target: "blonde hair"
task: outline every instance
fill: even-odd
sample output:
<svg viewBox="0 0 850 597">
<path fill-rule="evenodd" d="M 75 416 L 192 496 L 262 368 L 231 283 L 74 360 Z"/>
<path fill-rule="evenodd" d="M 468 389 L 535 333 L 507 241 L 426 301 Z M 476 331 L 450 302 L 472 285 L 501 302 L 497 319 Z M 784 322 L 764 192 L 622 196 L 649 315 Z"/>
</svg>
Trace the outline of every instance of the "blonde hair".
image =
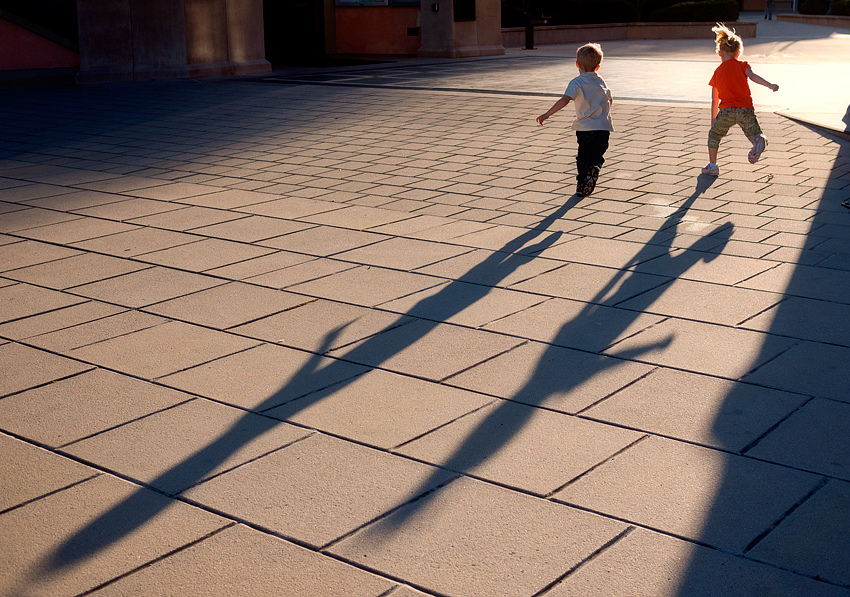
<svg viewBox="0 0 850 597">
<path fill-rule="evenodd" d="M 727 28 L 724 24 L 718 23 L 712 30 L 716 36 L 715 40 L 716 44 L 716 48 L 718 52 L 725 52 L 738 55 L 743 54 L 743 42 L 741 37 L 732 29 Z"/>
<path fill-rule="evenodd" d="M 576 56 L 576 61 L 582 70 L 586 72 L 592 72 L 601 64 L 603 57 L 603 53 L 600 45 L 596 43 L 588 43 L 578 48 Z"/>
</svg>

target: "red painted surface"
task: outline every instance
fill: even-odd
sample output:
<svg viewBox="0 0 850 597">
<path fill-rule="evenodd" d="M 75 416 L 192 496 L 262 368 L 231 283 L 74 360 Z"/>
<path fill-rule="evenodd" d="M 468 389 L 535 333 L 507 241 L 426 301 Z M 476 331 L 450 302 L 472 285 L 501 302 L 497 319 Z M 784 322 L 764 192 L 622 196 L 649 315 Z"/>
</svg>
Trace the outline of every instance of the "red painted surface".
<svg viewBox="0 0 850 597">
<path fill-rule="evenodd" d="M 3 19 L 0 19 L 0 70 L 22 70 L 79 66 L 79 54 L 52 42 Z"/>
<path fill-rule="evenodd" d="M 361 7 L 335 7 L 337 52 L 344 54 L 380 54 L 415 55 L 420 47 L 420 36 L 408 36 L 408 29 L 417 27 L 419 8 L 413 7 L 365 6 Z"/>
</svg>

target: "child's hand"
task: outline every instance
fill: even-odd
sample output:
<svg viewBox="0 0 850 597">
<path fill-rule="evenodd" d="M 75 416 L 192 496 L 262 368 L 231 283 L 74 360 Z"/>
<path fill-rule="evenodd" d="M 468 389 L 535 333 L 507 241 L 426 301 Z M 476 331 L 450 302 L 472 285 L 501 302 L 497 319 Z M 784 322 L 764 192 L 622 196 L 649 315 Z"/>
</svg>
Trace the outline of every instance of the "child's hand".
<svg viewBox="0 0 850 597">
<path fill-rule="evenodd" d="M 536 122 L 542 126 L 543 126 L 544 121 L 548 118 L 548 115 L 547 114 L 543 114 L 543 115 L 537 117 Z"/>
<path fill-rule="evenodd" d="M 779 89 L 779 85 L 777 84 L 773 84 L 769 87 L 771 88 L 773 92 L 777 92 Z"/>
</svg>

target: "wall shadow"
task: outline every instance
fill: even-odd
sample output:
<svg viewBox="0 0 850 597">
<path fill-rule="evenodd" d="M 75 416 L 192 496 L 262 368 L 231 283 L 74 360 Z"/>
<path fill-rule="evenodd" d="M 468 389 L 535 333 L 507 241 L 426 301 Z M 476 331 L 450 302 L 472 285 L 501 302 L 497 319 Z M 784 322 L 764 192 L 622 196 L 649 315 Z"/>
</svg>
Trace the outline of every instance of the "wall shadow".
<svg viewBox="0 0 850 597">
<path fill-rule="evenodd" d="M 850 141 L 839 139 L 817 128 L 803 125 L 807 129 L 834 139 L 840 146 L 822 196 L 815 206 L 817 213 L 811 221 L 807 241 L 813 241 L 811 235 L 823 226 L 842 222 L 850 229 L 846 211 L 840 205 L 841 201 L 849 198 L 846 164 L 850 159 Z M 798 344 L 787 350 L 788 330 L 809 327 L 815 329 L 822 324 L 817 313 L 793 307 L 786 300 L 779 304 L 764 342 L 753 363 L 762 363 L 759 368 L 742 377 L 744 381 L 761 369 L 772 366 L 769 359 L 775 355 L 778 363 L 788 363 L 780 353 L 787 351 L 790 357 Z M 741 477 L 729 473 L 732 456 L 727 458 L 716 496 L 707 515 L 700 536 L 696 539 L 705 545 L 710 545 L 729 528 L 729 512 L 740 508 L 738 502 L 742 489 L 735 480 Z M 808 577 L 845 586 L 847 577 L 837 581 L 817 566 L 813 567 L 807 553 L 828 554 L 842 549 L 842 545 L 830 545 L 828 535 L 813 527 L 806 529 L 797 524 L 792 545 L 787 546 L 799 559 L 796 572 Z M 686 563 L 676 595 L 683 597 L 706 594 L 706 587 L 717 581 L 717 558 L 709 549 L 694 550 L 690 561 Z M 831 484 L 840 483 L 817 469 L 816 463 L 802 469 L 824 476 L 822 481 L 769 528 L 754 536 L 740 554 L 746 556 L 773 533 L 782 528 L 792 514 Z M 829 369 L 812 364 L 810 371 L 812 391 L 804 391 L 817 400 L 818 390 L 832 384 L 841 388 L 840 375 L 846 380 L 847 370 L 842 366 L 833 369 L 834 379 L 824 379 Z M 811 278 L 801 263 L 797 263 L 783 294 L 787 297 L 799 296 L 812 297 Z M 743 384 L 736 384 L 718 408 L 718 413 L 727 410 L 726 404 L 737 404 L 750 393 Z M 781 422 L 776 429 L 766 430 L 766 434 L 734 454 L 745 456 L 774 431 L 783 427 Z M 792 438 L 785 443 L 802 446 L 812 440 L 812 436 Z M 722 441 L 724 434 L 723 422 L 717 419 L 712 432 Z M 803 391 L 796 388 L 784 388 L 782 383 L 769 385 L 790 391 Z M 836 321 L 834 325 L 846 327 L 849 321 Z M 784 563 L 767 562 L 780 568 L 785 568 Z M 788 589 L 788 594 L 798 595 L 795 589 Z M 793 358 L 806 358 L 805 351 Z M 764 587 L 765 595 L 773 590 L 769 587 Z M 805 246 L 813 246 L 818 243 L 807 242 Z M 763 376 L 753 383 L 763 382 Z M 773 586 L 777 591 L 781 593 L 781 587 Z M 850 112 L 846 118 L 850 125 Z M 783 438 L 789 440 L 787 433 Z"/>
</svg>

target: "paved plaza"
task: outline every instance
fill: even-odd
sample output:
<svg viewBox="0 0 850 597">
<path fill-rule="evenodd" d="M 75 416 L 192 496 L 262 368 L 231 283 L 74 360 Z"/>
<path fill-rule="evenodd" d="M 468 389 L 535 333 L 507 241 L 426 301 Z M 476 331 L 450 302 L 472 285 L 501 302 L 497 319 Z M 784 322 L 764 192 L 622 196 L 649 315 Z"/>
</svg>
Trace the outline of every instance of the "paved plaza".
<svg viewBox="0 0 850 597">
<path fill-rule="evenodd" d="M 574 75 L 574 45 L 510 51 L 503 57 L 461 61 L 411 60 L 336 69 L 292 69 L 254 77 L 49 88 L 0 88 L 0 596 L 92 596 L 619 597 L 850 597 L 850 209 L 850 140 L 837 133 L 850 100 L 850 32 L 772 22 L 745 44 L 755 71 L 780 85 L 780 92 L 753 91 L 769 146 L 758 164 L 748 164 L 745 136 L 736 129 L 721 143 L 719 178 L 703 177 L 709 121 L 709 75 L 716 65 L 712 39 L 607 43 L 601 71 L 615 95 L 613 140 L 595 193 L 576 196 L 571 106 L 540 127 L 535 122 Z"/>
</svg>

